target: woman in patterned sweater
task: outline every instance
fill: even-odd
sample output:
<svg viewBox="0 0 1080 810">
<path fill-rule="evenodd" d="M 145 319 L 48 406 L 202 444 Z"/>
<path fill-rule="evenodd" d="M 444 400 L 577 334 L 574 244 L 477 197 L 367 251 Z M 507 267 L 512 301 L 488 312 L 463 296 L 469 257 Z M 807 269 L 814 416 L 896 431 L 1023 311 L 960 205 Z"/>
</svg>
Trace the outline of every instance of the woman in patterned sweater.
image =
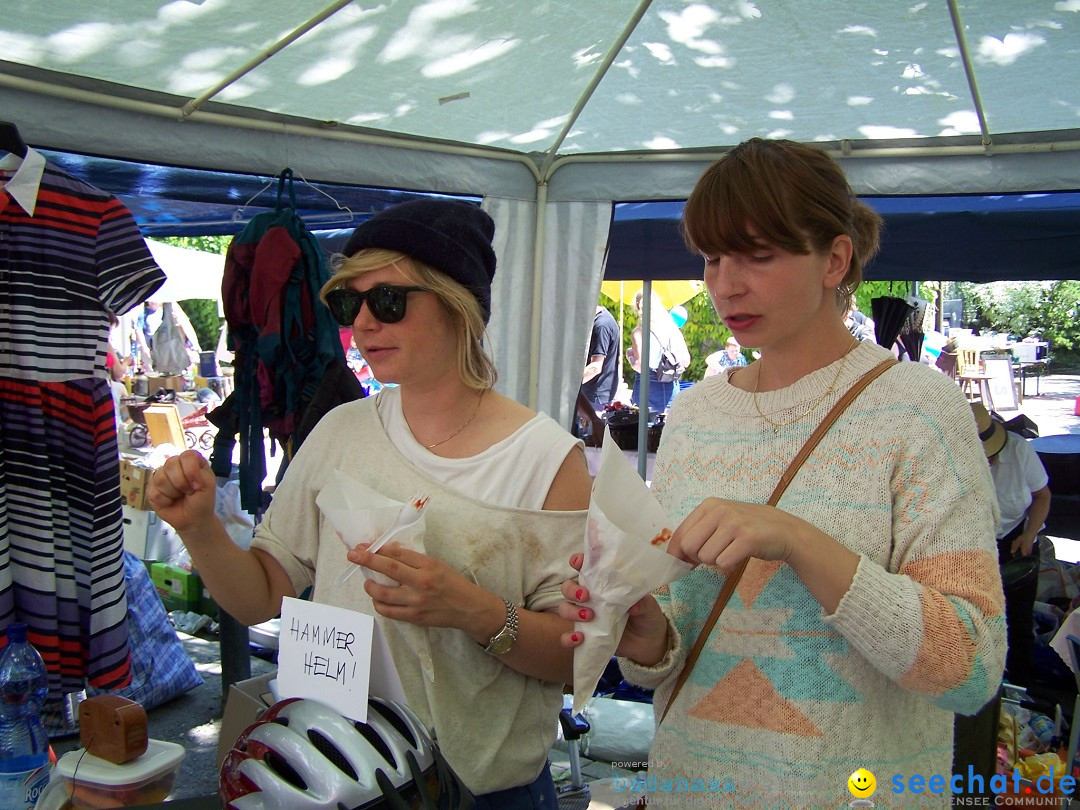
<svg viewBox="0 0 1080 810">
<path fill-rule="evenodd" d="M 847 778 L 862 767 L 875 774 L 875 806 L 949 806 L 954 713 L 973 714 L 996 694 L 1006 653 L 1002 587 L 996 564 L 994 492 L 970 411 L 954 382 L 916 363 L 896 364 L 859 395 L 812 453 L 776 507 L 764 505 L 784 469 L 836 401 L 857 379 L 890 355 L 878 345 L 854 341 L 843 322 L 845 304 L 877 247 L 881 218 L 855 198 L 839 166 L 820 150 L 794 143 L 754 139 L 741 145 L 705 171 L 686 206 L 683 226 L 688 244 L 705 258 L 704 279 L 717 312 L 742 345 L 758 347 L 762 357 L 748 367 L 725 370 L 684 392 L 671 409 L 656 464 L 653 491 L 679 525 L 668 550 L 699 565 L 690 574 L 634 606 L 618 651 L 627 679 L 655 689 L 656 718 L 670 710 L 655 735 L 645 787 L 650 805 L 697 806 L 713 789 L 711 807 L 839 807 L 851 801 Z M 748 557 L 749 565 L 672 706 L 667 706 L 672 687 L 727 575 Z M 588 594 L 571 581 L 564 585 L 564 617 L 588 617 Z M 925 779 L 920 796 L 909 795 L 912 776 Z M 567 647 L 581 643 L 578 631 L 563 638 Z"/>
</svg>

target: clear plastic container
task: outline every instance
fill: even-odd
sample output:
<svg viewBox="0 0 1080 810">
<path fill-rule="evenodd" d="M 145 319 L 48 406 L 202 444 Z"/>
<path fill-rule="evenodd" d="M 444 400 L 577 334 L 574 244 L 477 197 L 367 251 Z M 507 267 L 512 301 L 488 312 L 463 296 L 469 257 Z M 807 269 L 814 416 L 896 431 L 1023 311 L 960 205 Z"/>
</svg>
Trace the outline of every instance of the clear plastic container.
<svg viewBox="0 0 1080 810">
<path fill-rule="evenodd" d="M 37 810 L 99 810 L 103 808 L 127 807 L 159 803 L 168 798 L 185 754 L 183 747 L 174 743 L 151 739 L 145 752 L 135 760 L 119 765 L 86 753 L 84 748 L 70 751 L 62 756 L 56 765 L 48 788 L 39 801 Z"/>
</svg>

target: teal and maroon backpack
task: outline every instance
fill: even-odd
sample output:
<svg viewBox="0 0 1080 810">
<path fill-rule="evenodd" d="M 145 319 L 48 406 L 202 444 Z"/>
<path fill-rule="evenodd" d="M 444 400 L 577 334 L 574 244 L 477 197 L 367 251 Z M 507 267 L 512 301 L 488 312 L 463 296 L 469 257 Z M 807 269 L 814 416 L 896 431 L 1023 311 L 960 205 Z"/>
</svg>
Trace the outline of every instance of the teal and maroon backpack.
<svg viewBox="0 0 1080 810">
<path fill-rule="evenodd" d="M 334 361 L 345 362 L 337 325 L 317 294 L 332 274 L 322 249 L 297 214 L 291 169 L 285 169 L 279 177 L 276 210 L 256 215 L 232 241 L 227 253 L 222 288 L 228 347 L 234 354 L 234 392 L 214 413 L 219 430 L 210 463 L 217 476 L 228 477 L 236 436 L 240 436 L 240 487 L 242 508 L 255 514 L 261 511 L 262 483 L 266 470 L 263 429 L 285 449 L 285 460 L 279 471 L 279 479 L 291 455 L 297 430 L 325 372 Z M 283 208 L 282 199 L 287 184 L 290 206 Z"/>
</svg>

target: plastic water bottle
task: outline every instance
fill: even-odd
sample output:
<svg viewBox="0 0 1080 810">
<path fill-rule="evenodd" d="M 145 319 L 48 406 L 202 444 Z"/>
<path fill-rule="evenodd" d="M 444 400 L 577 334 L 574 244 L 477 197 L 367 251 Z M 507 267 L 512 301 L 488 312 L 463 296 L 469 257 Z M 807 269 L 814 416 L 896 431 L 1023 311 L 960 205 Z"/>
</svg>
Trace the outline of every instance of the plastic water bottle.
<svg viewBox="0 0 1080 810">
<path fill-rule="evenodd" d="M 7 810 L 24 810 L 34 807 L 50 776 L 49 739 L 41 720 L 40 710 L 48 690 L 47 672 L 42 657 L 27 640 L 27 629 L 25 623 L 11 623 L 7 629 L 8 644 L 0 654 L 0 808 Z"/>
</svg>

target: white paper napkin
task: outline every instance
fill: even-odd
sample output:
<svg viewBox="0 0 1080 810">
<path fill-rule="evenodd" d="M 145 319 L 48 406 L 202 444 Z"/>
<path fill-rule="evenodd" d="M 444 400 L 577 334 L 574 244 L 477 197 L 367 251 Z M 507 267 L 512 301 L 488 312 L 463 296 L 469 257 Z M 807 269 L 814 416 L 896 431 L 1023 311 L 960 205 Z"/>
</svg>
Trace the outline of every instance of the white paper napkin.
<svg viewBox="0 0 1080 810">
<path fill-rule="evenodd" d="M 592 695 L 598 681 L 617 646 L 627 622 L 626 611 L 639 599 L 689 572 L 694 566 L 666 553 L 666 537 L 670 537 L 672 522 L 651 492 L 605 429 L 599 471 L 594 481 L 585 538 L 584 560 L 578 580 L 590 593 L 588 604 L 596 616 L 591 622 L 577 622 L 574 627 L 584 634 L 584 642 L 574 650 L 574 713 L 580 712 Z"/>
<path fill-rule="evenodd" d="M 393 525 L 402 509 L 410 504 L 385 496 L 363 483 L 336 469 L 316 498 L 316 504 L 331 523 L 344 545 L 344 554 L 361 542 L 372 542 Z M 404 622 L 396 622 L 397 628 L 418 657 L 425 675 L 429 681 L 435 681 L 428 633 L 426 628 Z M 426 553 L 424 542 L 425 520 L 422 513 L 418 522 L 394 535 L 393 542 L 420 553 Z M 377 572 L 361 567 L 364 576 L 383 585 L 397 586 L 398 582 Z M 342 587 L 360 587 L 360 582 L 351 580 Z M 380 617 L 379 621 L 390 621 Z"/>
</svg>

